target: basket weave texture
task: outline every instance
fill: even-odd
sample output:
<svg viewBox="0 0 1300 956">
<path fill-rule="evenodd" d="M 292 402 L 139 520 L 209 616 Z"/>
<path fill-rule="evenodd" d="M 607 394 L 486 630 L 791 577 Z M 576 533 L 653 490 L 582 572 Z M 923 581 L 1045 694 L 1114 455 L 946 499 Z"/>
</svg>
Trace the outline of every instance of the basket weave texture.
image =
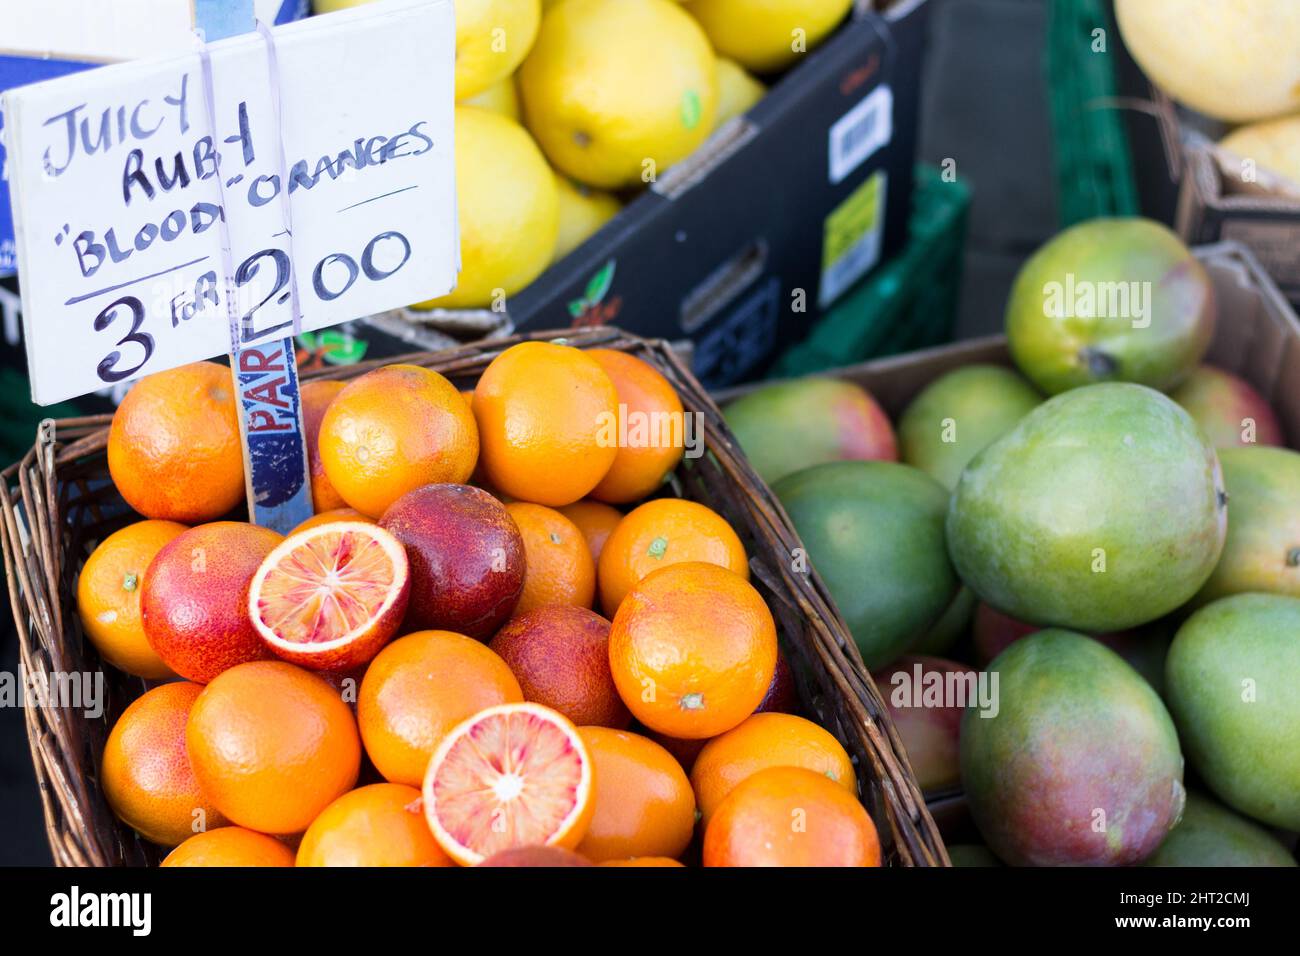
<svg viewBox="0 0 1300 956">
<path fill-rule="evenodd" d="M 105 714 L 93 720 L 80 709 L 54 707 L 42 699 L 25 709 L 29 744 L 42 799 L 49 842 L 56 864 L 68 866 L 149 865 L 162 854 L 111 814 L 99 786 L 100 758 L 113 721 L 149 684 L 103 664 L 82 631 L 74 600 L 77 572 L 96 544 L 110 533 L 139 518 L 125 503 L 109 479 L 106 455 L 109 415 L 43 421 L 33 449 L 1 474 L 2 541 L 8 588 L 19 636 L 21 665 L 26 675 L 104 673 Z M 792 559 L 800 543 L 785 512 L 742 455 L 713 401 L 667 343 L 636 338 L 611 327 L 577 332 L 545 332 L 327 370 L 315 378 L 352 379 L 381 364 L 404 362 L 437 370 L 460 387 L 471 387 L 492 359 L 514 343 L 529 340 L 559 341 L 581 348 L 613 348 L 633 353 L 659 370 L 675 387 L 687 412 L 698 414 L 706 454 L 679 467 L 667 491 L 705 504 L 722 514 L 739 533 L 750 557 L 752 580 L 771 608 L 806 711 L 839 739 L 855 761 L 863 802 L 877 823 L 890 866 L 948 866 L 946 854 L 881 698 L 821 580 Z"/>
</svg>

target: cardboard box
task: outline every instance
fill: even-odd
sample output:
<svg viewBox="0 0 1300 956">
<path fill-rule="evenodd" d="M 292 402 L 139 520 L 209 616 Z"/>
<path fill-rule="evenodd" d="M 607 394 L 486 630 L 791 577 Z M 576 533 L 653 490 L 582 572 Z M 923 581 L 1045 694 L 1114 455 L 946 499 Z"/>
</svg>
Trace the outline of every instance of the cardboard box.
<svg viewBox="0 0 1300 956">
<path fill-rule="evenodd" d="M 1241 158 L 1208 143 L 1193 144 L 1184 149 L 1185 170 L 1180 188 L 1176 219 L 1176 230 L 1189 243 L 1203 243 L 1234 239 L 1248 247 L 1292 303 L 1300 307 L 1300 186 L 1292 185 L 1262 169 L 1252 172 L 1254 180 L 1242 179 Z"/>
<path fill-rule="evenodd" d="M 215 0 L 117 0 L 87 4 L 86 0 L 0 0 L 0 91 L 112 63 L 158 55 L 191 47 L 196 42 L 192 31 L 197 20 L 196 6 Z M 16 261 L 3 138 L 3 119 L 0 115 L 0 277 L 16 273 Z M 278 25 L 308 16 L 309 0 L 252 0 L 257 17 Z"/>
<path fill-rule="evenodd" d="M 781 79 L 749 113 L 722 126 L 695 155 L 665 173 L 594 236 L 509 300 L 505 313 L 512 328 L 522 330 L 614 324 L 643 336 L 694 341 L 697 376 L 709 387 L 756 377 L 780 350 L 803 336 L 812 323 L 860 278 L 904 245 L 911 198 L 928 0 L 895 0 L 874 5 L 860 1 L 851 19 Z M 439 329 L 444 320 L 467 313 L 414 313 L 404 309 L 402 316 Z M 409 348 L 433 347 L 416 328 Z"/>
<path fill-rule="evenodd" d="M 1292 303 L 1300 307 L 1300 194 L 1294 185 L 1261 169 L 1253 182 L 1242 181 L 1239 159 L 1213 145 L 1230 129 L 1228 125 L 1180 106 L 1145 76 L 1115 31 L 1117 84 L 1133 161 L 1134 177 L 1143 215 L 1168 224 L 1190 245 L 1236 240 L 1248 247 Z"/>
<path fill-rule="evenodd" d="M 1237 242 L 1224 242 L 1193 249 L 1214 282 L 1218 312 L 1215 335 L 1206 361 L 1242 376 L 1267 398 L 1277 413 L 1291 447 L 1300 448 L 1300 319 L 1249 249 Z M 870 391 L 894 421 L 920 391 L 938 377 L 957 368 L 974 363 L 1013 365 L 1003 336 L 993 336 L 835 369 L 824 374 L 855 382 Z M 753 385 L 719 391 L 714 397 L 721 404 L 762 385 Z"/>
</svg>

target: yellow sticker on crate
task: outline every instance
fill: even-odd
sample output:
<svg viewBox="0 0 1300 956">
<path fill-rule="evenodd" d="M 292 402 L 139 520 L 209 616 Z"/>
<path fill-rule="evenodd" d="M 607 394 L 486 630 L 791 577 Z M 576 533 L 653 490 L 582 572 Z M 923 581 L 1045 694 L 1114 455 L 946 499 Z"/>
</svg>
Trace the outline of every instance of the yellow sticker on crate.
<svg viewBox="0 0 1300 956">
<path fill-rule="evenodd" d="M 880 257 L 884 218 L 883 213 L 887 187 L 887 173 L 880 169 L 854 190 L 825 220 L 822 272 L 818 304 L 825 309 L 851 287 L 855 281 L 872 268 Z"/>
</svg>

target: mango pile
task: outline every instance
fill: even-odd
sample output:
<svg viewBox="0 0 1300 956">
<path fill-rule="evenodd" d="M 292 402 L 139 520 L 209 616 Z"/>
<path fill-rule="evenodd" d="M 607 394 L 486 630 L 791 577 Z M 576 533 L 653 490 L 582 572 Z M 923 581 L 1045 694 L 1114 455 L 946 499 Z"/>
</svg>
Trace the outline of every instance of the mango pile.
<svg viewBox="0 0 1300 956">
<path fill-rule="evenodd" d="M 1300 810 L 1300 463 L 1269 403 L 1245 379 L 1204 362 L 1218 316 L 1211 280 L 1198 261 L 1167 228 L 1142 219 L 1101 219 L 1080 224 L 1053 238 L 1023 265 L 1008 299 L 1006 325 L 1011 364 L 961 366 L 927 383 L 893 424 L 867 390 L 847 380 L 817 378 L 768 385 L 734 400 L 723 413 L 755 467 L 774 487 L 875 676 L 923 789 L 936 797 L 962 792 L 984 845 L 954 847 L 953 860 L 1016 865 L 1293 865 Z"/>
</svg>

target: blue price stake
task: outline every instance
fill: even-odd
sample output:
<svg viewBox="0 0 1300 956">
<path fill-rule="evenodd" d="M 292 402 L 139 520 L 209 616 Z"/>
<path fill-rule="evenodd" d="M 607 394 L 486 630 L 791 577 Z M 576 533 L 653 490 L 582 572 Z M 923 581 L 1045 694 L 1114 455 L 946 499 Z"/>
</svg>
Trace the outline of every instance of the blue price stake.
<svg viewBox="0 0 1300 956">
<path fill-rule="evenodd" d="M 313 514 L 294 342 L 291 336 L 263 345 L 244 345 L 237 326 L 232 326 L 230 364 L 240 407 L 240 428 L 243 447 L 245 478 L 251 521 L 284 534 Z M 195 0 L 196 25 L 209 41 L 252 31 L 256 27 L 252 0 Z M 233 289 L 229 283 L 226 290 L 229 308 L 233 308 Z"/>
</svg>

